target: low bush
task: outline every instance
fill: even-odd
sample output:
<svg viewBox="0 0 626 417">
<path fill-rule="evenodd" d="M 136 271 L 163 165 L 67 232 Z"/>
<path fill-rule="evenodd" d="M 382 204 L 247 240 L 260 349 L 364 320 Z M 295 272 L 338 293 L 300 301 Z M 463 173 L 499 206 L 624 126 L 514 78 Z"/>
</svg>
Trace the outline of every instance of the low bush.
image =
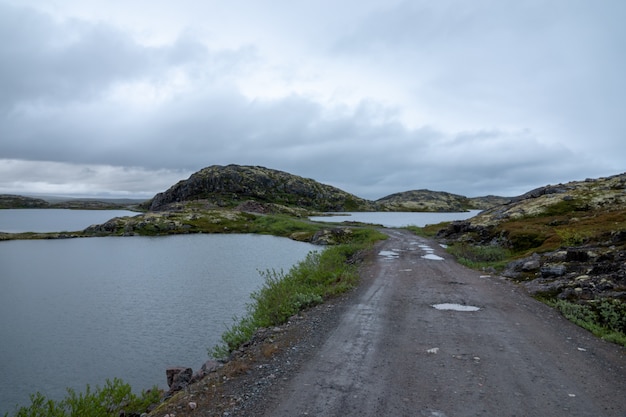
<svg viewBox="0 0 626 417">
<path fill-rule="evenodd" d="M 626 346 L 626 303 L 616 299 L 611 299 L 595 300 L 589 303 L 576 303 L 565 300 L 546 300 L 542 300 L 562 313 L 564 317 L 581 327 L 590 331 L 595 335 L 608 341 L 620 344 Z"/>
<path fill-rule="evenodd" d="M 97 387 L 93 392 L 88 384 L 84 393 L 78 393 L 70 388 L 66 397 L 60 401 L 50 400 L 39 392 L 30 396 L 31 404 L 20 408 L 15 412 L 14 417 L 117 417 L 121 415 L 138 415 L 146 411 L 150 405 L 158 403 L 160 399 L 160 392 L 156 387 L 148 391 L 143 391 L 138 395 L 133 394 L 129 385 L 117 378 L 112 381 L 107 380 L 104 387 Z M 4 417 L 9 417 L 7 412 Z"/>
</svg>

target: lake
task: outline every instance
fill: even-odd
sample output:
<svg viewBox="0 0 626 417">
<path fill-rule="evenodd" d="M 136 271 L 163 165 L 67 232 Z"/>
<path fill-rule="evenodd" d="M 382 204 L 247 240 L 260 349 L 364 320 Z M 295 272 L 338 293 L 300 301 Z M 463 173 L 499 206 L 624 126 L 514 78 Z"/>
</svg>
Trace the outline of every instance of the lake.
<svg viewBox="0 0 626 417">
<path fill-rule="evenodd" d="M 372 224 L 379 224 L 388 227 L 394 227 L 417 226 L 422 227 L 428 224 L 436 224 L 441 222 L 457 220 L 464 220 L 472 217 L 480 213 L 480 210 L 473 210 L 466 212 L 447 213 L 431 212 L 358 212 L 332 213 L 328 216 L 318 216 L 310 217 L 310 220 L 324 222 L 338 222 L 351 221 Z"/>
<path fill-rule="evenodd" d="M 208 357 L 207 349 L 218 343 L 224 330 L 233 323 L 232 317 L 243 315 L 251 293 L 264 282 L 259 272 L 269 269 L 286 270 L 320 247 L 287 239 L 260 235 L 207 235 L 195 234 L 157 237 L 117 237 L 0 241 L 0 398 L 0 415 L 13 410 L 16 404 L 28 405 L 30 394 L 39 391 L 50 398 L 59 399 L 65 396 L 67 386 L 82 392 L 86 385 L 103 385 L 106 379 L 121 378 L 136 390 L 147 389 L 154 385 L 166 388 L 165 369 L 170 366 L 188 366 L 197 370 Z M 53 232 L 80 230 L 113 217 L 137 213 L 119 211 L 52 210 L 0 210 L 0 230 Z M 349 216 L 320 217 L 321 221 L 359 221 L 396 227 L 465 219 L 478 212 L 464 213 L 353 213 Z"/>
<path fill-rule="evenodd" d="M 222 333 L 233 321 L 233 316 L 243 314 L 251 293 L 264 282 L 258 271 L 287 269 L 319 247 L 278 237 L 255 235 L 196 235 L 159 237 L 120 237 L 6 241 L 0 243 L 0 402 L 0 415 L 13 410 L 15 404 L 28 405 L 30 394 L 38 391 L 51 398 L 64 398 L 66 386 L 83 392 L 85 385 L 103 385 L 106 379 L 121 378 L 137 391 L 156 385 L 166 388 L 165 369 L 169 366 L 188 366 L 197 370 L 208 358 L 207 349 L 217 344 Z"/>
<path fill-rule="evenodd" d="M 34 232 L 42 233 L 70 231 L 79 231 L 84 229 L 93 224 L 101 224 L 114 217 L 133 216 L 140 213 L 124 210 L 81 210 L 59 209 L 2 209 L 0 212 L 0 232 L 11 233 Z"/>
</svg>

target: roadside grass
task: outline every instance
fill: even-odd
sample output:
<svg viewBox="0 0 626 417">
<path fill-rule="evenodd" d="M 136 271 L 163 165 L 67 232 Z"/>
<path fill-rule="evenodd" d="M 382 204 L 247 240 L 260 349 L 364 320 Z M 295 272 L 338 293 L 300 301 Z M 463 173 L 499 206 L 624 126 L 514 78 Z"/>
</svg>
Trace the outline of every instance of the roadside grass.
<svg viewBox="0 0 626 417">
<path fill-rule="evenodd" d="M 446 250 L 455 257 L 458 262 L 472 269 L 478 269 L 493 268 L 496 270 L 502 270 L 510 260 L 512 253 L 508 250 L 499 246 L 491 246 L 473 245 L 466 243 L 457 243 L 449 246 Z"/>
<path fill-rule="evenodd" d="M 260 289 L 251 294 L 251 301 L 247 306 L 247 314 L 240 318 L 233 317 L 234 323 L 221 335 L 221 343 L 209 349 L 209 354 L 216 358 L 224 358 L 252 338 L 257 329 L 284 324 L 292 316 L 305 309 L 322 303 L 327 299 L 342 293 L 354 287 L 359 279 L 357 265 L 359 254 L 371 247 L 375 241 L 384 239 L 385 235 L 372 229 L 364 228 L 355 230 L 353 242 L 329 247 L 321 251 L 310 252 L 305 259 L 294 266 L 288 272 L 272 270 L 260 271 L 265 281 Z"/>
<path fill-rule="evenodd" d="M 442 222 L 437 224 L 429 224 L 422 227 L 416 226 L 407 226 L 406 229 L 412 232 L 417 235 L 428 238 L 434 238 L 438 232 L 442 229 L 446 228 L 451 222 Z"/>
<path fill-rule="evenodd" d="M 160 402 L 160 392 L 155 386 L 152 390 L 144 391 L 137 395 L 132 393 L 130 385 L 117 378 L 112 381 L 108 380 L 103 387 L 97 387 L 93 391 L 88 384 L 84 392 L 78 393 L 72 389 L 68 389 L 66 397 L 58 402 L 47 398 L 39 392 L 30 396 L 31 405 L 18 408 L 12 416 L 17 417 L 116 417 L 124 415 L 139 415 L 145 412 L 150 405 Z M 4 417 L 8 417 L 10 413 L 5 413 Z"/>
<path fill-rule="evenodd" d="M 616 299 L 593 300 L 586 303 L 575 303 L 567 300 L 542 297 L 536 297 L 541 301 L 554 308 L 560 312 L 566 318 L 577 325 L 591 332 L 596 336 L 601 338 L 607 341 L 622 345 L 626 347 L 626 303 Z"/>
</svg>

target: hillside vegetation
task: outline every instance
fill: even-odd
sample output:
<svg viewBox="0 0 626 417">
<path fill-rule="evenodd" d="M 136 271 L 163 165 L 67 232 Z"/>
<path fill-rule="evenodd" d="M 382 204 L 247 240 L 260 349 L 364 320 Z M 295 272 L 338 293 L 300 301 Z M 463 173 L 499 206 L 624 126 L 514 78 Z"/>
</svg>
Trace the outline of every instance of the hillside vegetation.
<svg viewBox="0 0 626 417">
<path fill-rule="evenodd" d="M 512 200 L 506 204 L 489 209 L 466 221 L 454 222 L 437 233 L 437 238 L 450 245 L 450 251 L 470 266 L 499 271 L 502 275 L 518 281 L 537 297 L 557 307 L 574 321 L 605 337 L 626 343 L 626 173 L 609 177 L 572 182 L 538 188 Z"/>
</svg>

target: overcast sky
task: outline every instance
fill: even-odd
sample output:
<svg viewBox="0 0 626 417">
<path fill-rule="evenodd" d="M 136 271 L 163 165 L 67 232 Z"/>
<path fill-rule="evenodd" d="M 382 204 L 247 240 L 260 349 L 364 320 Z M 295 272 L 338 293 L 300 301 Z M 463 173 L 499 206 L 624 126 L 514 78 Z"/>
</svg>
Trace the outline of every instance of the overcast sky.
<svg viewBox="0 0 626 417">
<path fill-rule="evenodd" d="M 372 200 L 397 192 L 424 188 L 472 196 L 492 194 L 512 197 L 542 185 L 611 175 L 626 172 L 626 2 L 622 0 L 309 0 L 176 0 L 0 0 L 0 193 L 150 197 L 205 166 L 232 164 L 259 165 L 314 179 Z"/>
</svg>

